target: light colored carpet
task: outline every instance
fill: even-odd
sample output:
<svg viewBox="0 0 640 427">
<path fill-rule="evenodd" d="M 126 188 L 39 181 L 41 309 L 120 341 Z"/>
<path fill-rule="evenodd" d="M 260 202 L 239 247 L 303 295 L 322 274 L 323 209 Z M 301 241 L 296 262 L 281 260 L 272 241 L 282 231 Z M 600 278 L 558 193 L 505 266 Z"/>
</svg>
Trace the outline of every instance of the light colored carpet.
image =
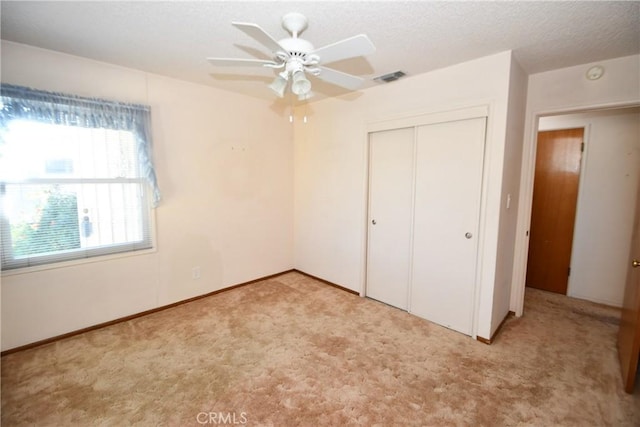
<svg viewBox="0 0 640 427">
<path fill-rule="evenodd" d="M 2 426 L 36 425 L 43 426 L 143 425 L 192 426 L 217 423 L 277 426 L 409 425 L 510 426 L 526 425 L 545 426 L 640 426 L 640 392 L 630 396 L 623 393 L 615 344 L 618 310 L 531 289 L 527 289 L 525 317 L 509 319 L 491 347 L 381 303 L 355 296 L 296 273 L 289 273 L 150 315 L 2 358 Z"/>
</svg>

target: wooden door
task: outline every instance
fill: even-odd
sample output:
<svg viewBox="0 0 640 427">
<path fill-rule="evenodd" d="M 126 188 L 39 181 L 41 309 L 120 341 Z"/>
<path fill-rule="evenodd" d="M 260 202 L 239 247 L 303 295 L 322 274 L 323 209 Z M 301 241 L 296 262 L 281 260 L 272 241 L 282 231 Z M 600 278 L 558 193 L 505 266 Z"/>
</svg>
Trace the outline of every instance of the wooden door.
<svg viewBox="0 0 640 427">
<path fill-rule="evenodd" d="M 581 161 L 584 128 L 578 129 L 556 130 L 539 132 L 538 136 L 529 247 L 526 281 L 526 285 L 532 287 L 566 295 L 569 275 Z"/>
<path fill-rule="evenodd" d="M 410 312 L 421 317 L 462 333 L 471 335 L 473 322 L 479 223 L 485 138 L 485 118 L 476 118 L 417 127 L 414 232 L 412 271 L 412 282 L 410 290 Z"/>
<path fill-rule="evenodd" d="M 402 309 L 407 309 L 410 266 L 411 225 L 412 219 L 414 128 L 405 128 L 371 133 L 369 137 L 370 162 L 369 183 L 369 203 L 366 296 Z"/>
<path fill-rule="evenodd" d="M 618 340 L 618 350 L 622 373 L 624 388 L 627 393 L 633 393 L 640 354 L 640 182 L 636 204 L 635 222 L 632 239 L 631 252 L 629 258 L 626 284 Z"/>
</svg>

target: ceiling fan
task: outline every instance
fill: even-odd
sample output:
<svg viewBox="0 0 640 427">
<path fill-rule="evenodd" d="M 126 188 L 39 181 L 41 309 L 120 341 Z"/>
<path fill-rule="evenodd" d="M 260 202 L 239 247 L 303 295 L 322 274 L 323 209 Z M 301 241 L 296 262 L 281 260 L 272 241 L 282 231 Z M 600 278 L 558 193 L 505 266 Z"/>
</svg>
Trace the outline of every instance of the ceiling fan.
<svg viewBox="0 0 640 427">
<path fill-rule="evenodd" d="M 293 12 L 283 16 L 282 25 L 292 36 L 277 41 L 259 26 L 253 23 L 231 22 L 234 26 L 271 50 L 273 60 L 230 58 L 206 58 L 213 66 L 256 66 L 280 70 L 275 79 L 269 86 L 279 97 L 283 97 L 286 90 L 290 83 L 291 91 L 301 100 L 309 99 L 313 94 L 311 90 L 311 83 L 307 77 L 307 73 L 326 82 L 351 90 L 355 90 L 361 86 L 364 80 L 360 77 L 341 72 L 321 65 L 349 58 L 368 55 L 375 52 L 376 48 L 367 36 L 363 34 L 357 35 L 316 49 L 310 42 L 298 37 L 308 27 L 308 19 L 300 13 Z"/>
</svg>

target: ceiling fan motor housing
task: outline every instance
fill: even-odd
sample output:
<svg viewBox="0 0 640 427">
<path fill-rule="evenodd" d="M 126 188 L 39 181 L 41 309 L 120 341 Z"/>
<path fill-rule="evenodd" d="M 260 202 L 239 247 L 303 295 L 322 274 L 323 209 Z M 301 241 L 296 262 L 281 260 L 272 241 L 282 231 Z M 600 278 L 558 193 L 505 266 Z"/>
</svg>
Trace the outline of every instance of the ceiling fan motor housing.
<svg viewBox="0 0 640 427">
<path fill-rule="evenodd" d="M 313 51 L 314 49 L 312 44 L 306 40 L 298 38 L 287 38 L 279 41 L 279 44 L 284 48 L 285 48 L 291 57 L 295 58 L 297 57 L 305 60 L 308 53 Z"/>
</svg>

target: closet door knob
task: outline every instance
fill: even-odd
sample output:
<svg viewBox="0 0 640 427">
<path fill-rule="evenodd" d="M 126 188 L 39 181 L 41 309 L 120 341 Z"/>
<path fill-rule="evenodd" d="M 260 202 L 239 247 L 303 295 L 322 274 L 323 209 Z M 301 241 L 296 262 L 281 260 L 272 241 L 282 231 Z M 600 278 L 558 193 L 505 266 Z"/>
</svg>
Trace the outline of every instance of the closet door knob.
<svg viewBox="0 0 640 427">
<path fill-rule="evenodd" d="M 468 232 L 466 234 L 465 232 L 465 236 L 467 239 L 471 239 L 473 237 L 472 233 Z"/>
<path fill-rule="evenodd" d="M 373 219 L 372 222 L 373 225 L 377 225 L 375 224 L 377 223 L 375 219 Z"/>
</svg>

